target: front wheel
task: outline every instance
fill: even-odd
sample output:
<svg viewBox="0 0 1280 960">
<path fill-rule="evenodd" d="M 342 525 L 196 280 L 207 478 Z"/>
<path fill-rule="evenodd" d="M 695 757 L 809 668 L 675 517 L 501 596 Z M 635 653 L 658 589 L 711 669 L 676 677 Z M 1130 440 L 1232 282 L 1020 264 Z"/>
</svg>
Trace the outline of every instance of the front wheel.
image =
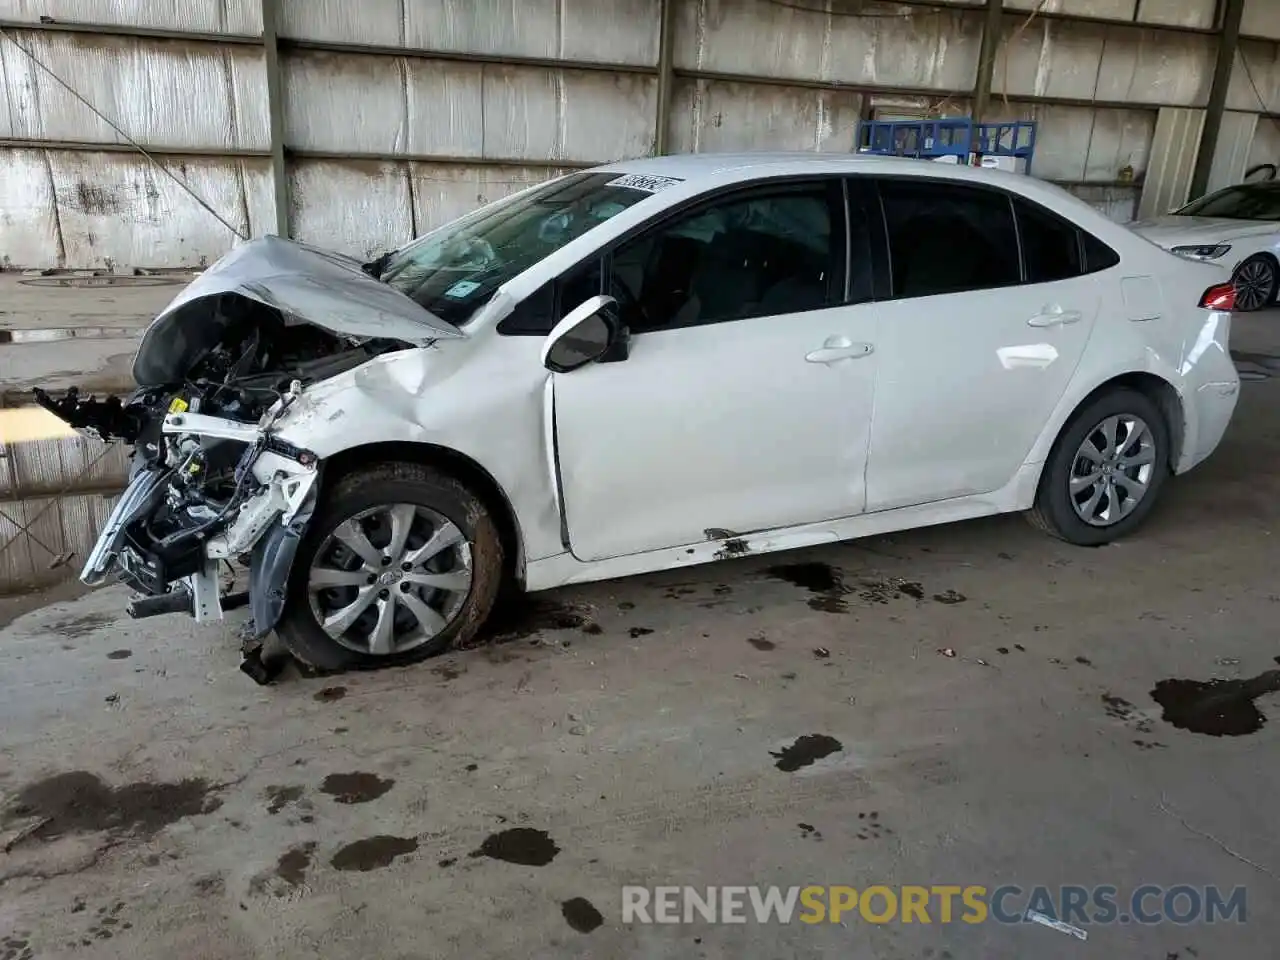
<svg viewBox="0 0 1280 960">
<path fill-rule="evenodd" d="M 414 463 L 379 464 L 344 476 L 328 491 L 300 547 L 290 577 L 289 592 L 278 632 L 294 657 L 325 672 L 406 663 L 427 658 L 472 638 L 489 615 L 501 583 L 503 560 L 499 533 L 483 504 L 466 486 L 445 473 Z"/>
<path fill-rule="evenodd" d="M 1232 282 L 1235 290 L 1235 309 L 1241 312 L 1253 312 L 1270 306 L 1275 303 L 1280 273 L 1275 260 L 1265 255 L 1257 255 L 1246 260 L 1237 268 L 1232 278 Z"/>
<path fill-rule="evenodd" d="M 1169 431 L 1160 409 L 1148 396 L 1132 389 L 1118 388 L 1095 398 L 1072 417 L 1058 438 L 1042 473 L 1035 505 L 1028 515 L 1033 524 L 1054 536 L 1080 546 L 1098 546 L 1123 537 L 1140 525 L 1149 514 L 1169 473 L 1170 451 Z"/>
</svg>

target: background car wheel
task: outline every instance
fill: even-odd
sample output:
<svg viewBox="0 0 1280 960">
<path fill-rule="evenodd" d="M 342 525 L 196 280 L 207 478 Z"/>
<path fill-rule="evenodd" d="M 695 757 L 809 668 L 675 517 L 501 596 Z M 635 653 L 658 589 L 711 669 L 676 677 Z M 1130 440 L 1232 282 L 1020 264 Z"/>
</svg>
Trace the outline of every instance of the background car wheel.
<svg viewBox="0 0 1280 960">
<path fill-rule="evenodd" d="M 1266 255 L 1257 255 L 1246 260 L 1237 268 L 1232 278 L 1235 289 L 1235 307 L 1239 312 L 1252 312 L 1274 305 L 1277 292 L 1277 285 L 1280 275 L 1276 260 Z"/>
<path fill-rule="evenodd" d="M 328 491 L 301 544 L 291 574 L 288 597 L 278 632 L 293 655 L 315 668 L 328 671 L 402 664 L 424 659 L 472 638 L 493 607 L 502 579 L 502 549 L 496 526 L 479 499 L 460 482 L 437 470 L 414 464 L 389 462 L 345 475 Z"/>
<path fill-rule="evenodd" d="M 1149 397 L 1135 390 L 1121 387 L 1092 400 L 1072 417 L 1058 438 L 1043 471 L 1034 508 L 1027 515 L 1034 525 L 1055 536 L 1077 545 L 1096 546 L 1121 538 L 1139 526 L 1150 512 L 1169 473 L 1169 430 L 1160 409 Z"/>
</svg>

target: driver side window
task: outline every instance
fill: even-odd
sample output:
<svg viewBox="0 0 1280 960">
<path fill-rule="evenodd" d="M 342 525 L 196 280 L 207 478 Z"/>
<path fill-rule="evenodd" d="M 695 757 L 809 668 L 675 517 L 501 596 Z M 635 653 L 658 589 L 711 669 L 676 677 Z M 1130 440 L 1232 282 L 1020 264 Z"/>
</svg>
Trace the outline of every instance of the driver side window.
<svg viewBox="0 0 1280 960">
<path fill-rule="evenodd" d="M 734 196 L 700 207 L 619 247 L 612 255 L 609 294 L 618 299 L 622 321 L 635 333 L 802 312 L 839 305 L 843 295 L 843 229 L 834 200 L 840 196 L 838 182 L 768 188 Z"/>
</svg>

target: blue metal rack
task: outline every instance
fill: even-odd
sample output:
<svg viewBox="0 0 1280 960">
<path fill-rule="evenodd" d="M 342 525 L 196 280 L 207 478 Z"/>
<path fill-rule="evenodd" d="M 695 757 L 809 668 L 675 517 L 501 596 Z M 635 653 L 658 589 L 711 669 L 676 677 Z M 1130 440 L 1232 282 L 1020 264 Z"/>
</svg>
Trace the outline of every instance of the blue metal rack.
<svg viewBox="0 0 1280 960">
<path fill-rule="evenodd" d="M 863 121 L 859 125 L 855 148 L 857 152 L 932 160 L 954 155 L 960 163 L 970 163 L 970 155 L 1015 157 L 1026 161 L 1026 170 L 1030 172 L 1036 140 L 1036 123 L 1032 121 L 1018 121 L 975 123 L 970 117 L 901 121 Z"/>
</svg>

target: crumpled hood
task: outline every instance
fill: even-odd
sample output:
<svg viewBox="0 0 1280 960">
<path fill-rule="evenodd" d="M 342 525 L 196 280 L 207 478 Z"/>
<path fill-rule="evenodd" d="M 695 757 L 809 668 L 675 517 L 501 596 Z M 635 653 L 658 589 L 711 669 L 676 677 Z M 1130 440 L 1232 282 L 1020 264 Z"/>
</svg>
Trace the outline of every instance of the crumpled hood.
<svg viewBox="0 0 1280 960">
<path fill-rule="evenodd" d="M 269 236 L 238 245 L 179 293 L 146 330 L 134 362 L 134 379 L 140 383 L 154 382 L 154 371 L 168 367 L 165 356 L 181 338 L 178 327 L 207 321 L 207 300 L 226 294 L 238 294 L 279 310 L 286 324 L 307 323 L 335 334 L 359 338 L 386 338 L 421 345 L 444 338 L 464 337 L 461 331 L 440 319 L 407 296 L 366 274 L 356 259 L 284 238 Z"/>
<path fill-rule="evenodd" d="M 1205 245 L 1226 242 L 1233 238 L 1280 233 L 1280 223 L 1269 223 L 1220 218 L 1168 215 L 1135 222 L 1128 225 L 1131 229 L 1156 244 L 1167 249 L 1174 246 L 1191 245 Z"/>
</svg>

